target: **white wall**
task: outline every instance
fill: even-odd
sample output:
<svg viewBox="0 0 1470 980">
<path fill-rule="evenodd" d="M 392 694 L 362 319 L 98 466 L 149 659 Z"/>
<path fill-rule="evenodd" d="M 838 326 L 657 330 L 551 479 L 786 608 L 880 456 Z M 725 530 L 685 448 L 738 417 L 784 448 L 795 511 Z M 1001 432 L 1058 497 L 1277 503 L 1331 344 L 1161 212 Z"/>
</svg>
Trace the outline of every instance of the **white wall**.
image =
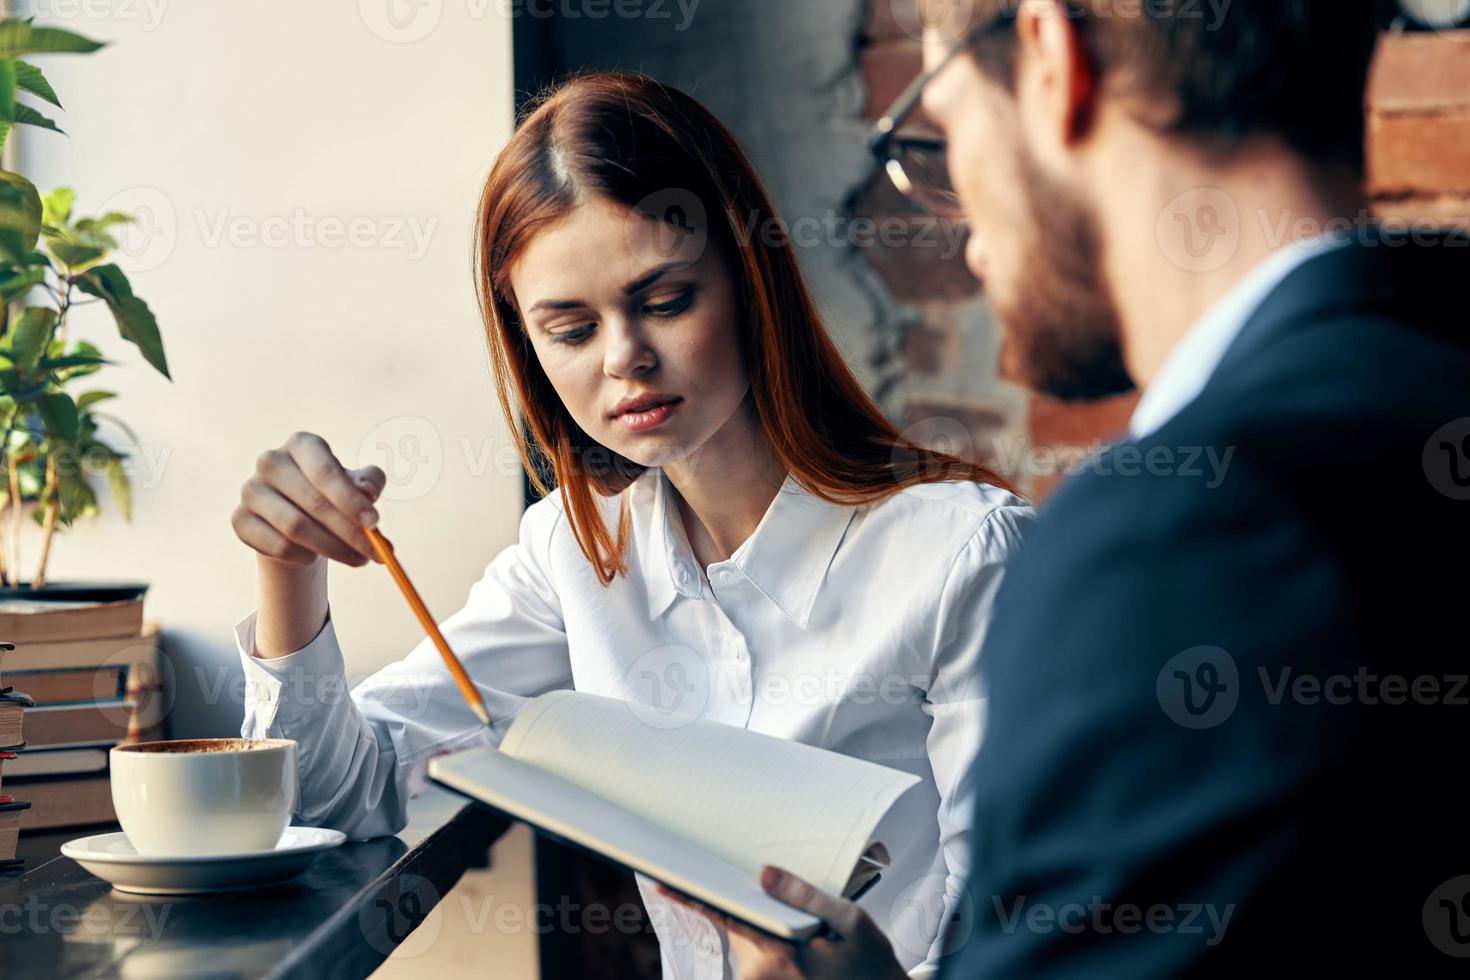
<svg viewBox="0 0 1470 980">
<path fill-rule="evenodd" d="M 520 510 L 519 478 L 494 398 L 469 272 L 470 232 L 479 185 L 512 126 L 510 23 L 492 5 L 384 0 L 240 3 L 187 0 L 30 0 L 38 21 L 115 42 L 96 55 L 37 57 L 67 109 L 56 116 L 70 138 L 28 129 L 19 135 L 18 165 L 42 190 L 65 183 L 77 188 L 79 212 L 136 208 L 145 220 L 117 259 L 159 318 L 174 382 L 158 377 L 116 333 L 100 305 L 77 311 L 73 336 L 91 339 L 122 363 L 89 380 L 123 395 L 114 406 L 139 434 L 134 520 L 127 524 L 103 494 L 105 515 L 57 538 L 50 579 L 142 579 L 152 583 L 145 611 L 164 625 L 180 694 L 171 716 L 175 735 L 227 735 L 239 732 L 239 682 L 231 626 L 254 606 L 254 557 L 233 535 L 229 518 L 257 455 L 301 428 L 321 433 L 349 465 L 388 464 L 390 484 L 381 522 L 432 610 L 441 619 L 456 609 L 491 557 L 513 539 Z M 382 566 L 332 569 L 333 613 L 354 680 L 403 655 L 422 634 Z M 28 520 L 23 574 L 33 571 L 39 540 Z M 390 8 L 410 19 L 390 23 Z"/>
</svg>

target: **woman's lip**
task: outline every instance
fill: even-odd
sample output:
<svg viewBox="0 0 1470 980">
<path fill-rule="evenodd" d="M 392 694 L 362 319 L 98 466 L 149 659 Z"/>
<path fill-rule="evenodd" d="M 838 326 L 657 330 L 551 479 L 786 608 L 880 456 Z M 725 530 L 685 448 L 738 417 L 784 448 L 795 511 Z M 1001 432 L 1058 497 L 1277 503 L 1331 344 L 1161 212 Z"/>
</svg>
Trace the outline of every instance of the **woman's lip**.
<svg viewBox="0 0 1470 980">
<path fill-rule="evenodd" d="M 616 421 L 632 432 L 639 433 L 656 429 L 665 423 L 673 414 L 681 403 L 683 399 L 676 399 L 639 412 L 626 412 L 616 417 Z"/>
<path fill-rule="evenodd" d="M 645 413 L 662 406 L 675 404 L 684 400 L 680 397 L 676 396 L 669 396 L 671 397 L 650 402 L 635 408 L 625 409 L 614 413 L 614 419 L 630 414 Z"/>
</svg>

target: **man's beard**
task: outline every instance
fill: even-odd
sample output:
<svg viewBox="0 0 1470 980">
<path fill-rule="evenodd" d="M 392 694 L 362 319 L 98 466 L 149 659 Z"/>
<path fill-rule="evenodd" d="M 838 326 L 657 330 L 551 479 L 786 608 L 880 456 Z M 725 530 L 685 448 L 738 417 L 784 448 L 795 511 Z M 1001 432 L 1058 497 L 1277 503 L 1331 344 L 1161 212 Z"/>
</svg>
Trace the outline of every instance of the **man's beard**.
<svg viewBox="0 0 1470 980">
<path fill-rule="evenodd" d="M 1012 302 L 996 308 L 1002 324 L 1002 370 L 1005 375 L 1034 390 L 1064 401 L 1094 401 L 1130 392 L 1136 387 L 1124 363 L 1121 321 L 1109 287 L 1103 276 L 1101 236 L 1094 210 L 1076 194 L 1048 177 L 1024 149 L 1020 179 L 1030 216 L 1031 239 L 1023 247 L 1025 276 Z"/>
</svg>

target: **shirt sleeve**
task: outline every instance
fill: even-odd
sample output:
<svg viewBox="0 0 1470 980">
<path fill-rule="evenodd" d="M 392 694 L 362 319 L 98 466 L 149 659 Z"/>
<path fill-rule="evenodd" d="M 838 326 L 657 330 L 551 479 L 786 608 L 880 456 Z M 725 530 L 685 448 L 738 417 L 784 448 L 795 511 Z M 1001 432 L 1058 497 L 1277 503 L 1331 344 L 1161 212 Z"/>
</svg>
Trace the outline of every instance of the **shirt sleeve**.
<svg viewBox="0 0 1470 980">
<path fill-rule="evenodd" d="M 936 976 L 951 923 L 963 923 L 972 845 L 971 830 L 975 797 L 974 760 L 979 750 L 985 722 L 987 697 L 980 675 L 980 655 L 1006 564 L 1019 548 L 1036 515 L 1028 505 L 998 507 L 987 518 L 959 556 L 946 581 L 937 610 L 933 677 L 923 709 L 933 718 L 927 741 L 927 752 L 940 797 L 938 813 L 939 841 L 946 865 L 946 882 L 942 926 L 924 962 L 909 972 L 912 978 Z"/>
<path fill-rule="evenodd" d="M 307 646 L 279 659 L 255 657 L 255 611 L 234 628 L 246 682 L 241 736 L 246 738 L 285 737 L 298 741 L 299 790 L 293 820 L 303 825 L 336 828 L 356 840 L 398 833 L 407 823 L 406 803 L 428 785 L 427 764 L 432 756 L 480 744 L 498 744 L 521 707 L 540 693 L 572 686 L 571 668 L 560 604 L 550 573 L 551 540 L 562 518 L 554 497 L 529 507 L 520 523 L 520 539 L 497 556 L 470 589 L 466 605 L 439 625 L 484 699 L 493 724 L 487 731 L 465 701 L 432 641 L 426 637 L 402 660 L 389 665 L 348 690 L 345 662 L 330 613 L 321 631 Z"/>
</svg>

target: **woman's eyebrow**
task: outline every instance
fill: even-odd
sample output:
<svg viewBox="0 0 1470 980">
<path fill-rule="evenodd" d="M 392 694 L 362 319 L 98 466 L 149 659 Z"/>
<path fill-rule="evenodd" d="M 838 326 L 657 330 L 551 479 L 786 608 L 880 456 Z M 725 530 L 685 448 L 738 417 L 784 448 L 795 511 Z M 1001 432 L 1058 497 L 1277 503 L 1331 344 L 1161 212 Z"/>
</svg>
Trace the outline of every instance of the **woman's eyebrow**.
<svg viewBox="0 0 1470 980">
<path fill-rule="evenodd" d="M 666 274 L 670 272 L 687 268 L 695 263 L 682 260 L 675 260 L 661 265 L 649 271 L 646 275 L 624 287 L 624 295 L 631 296 L 653 285 Z"/>
<path fill-rule="evenodd" d="M 526 313 L 532 313 L 540 311 L 562 311 L 588 308 L 589 304 L 582 300 L 542 300 L 530 307 Z"/>
<path fill-rule="evenodd" d="M 655 284 L 667 273 L 690 267 L 695 263 L 676 259 L 656 267 L 639 279 L 626 285 L 623 290 L 625 295 L 631 296 Z M 543 311 L 563 311 L 590 308 L 590 304 L 583 300 L 540 300 L 526 310 L 527 314 Z"/>
</svg>

